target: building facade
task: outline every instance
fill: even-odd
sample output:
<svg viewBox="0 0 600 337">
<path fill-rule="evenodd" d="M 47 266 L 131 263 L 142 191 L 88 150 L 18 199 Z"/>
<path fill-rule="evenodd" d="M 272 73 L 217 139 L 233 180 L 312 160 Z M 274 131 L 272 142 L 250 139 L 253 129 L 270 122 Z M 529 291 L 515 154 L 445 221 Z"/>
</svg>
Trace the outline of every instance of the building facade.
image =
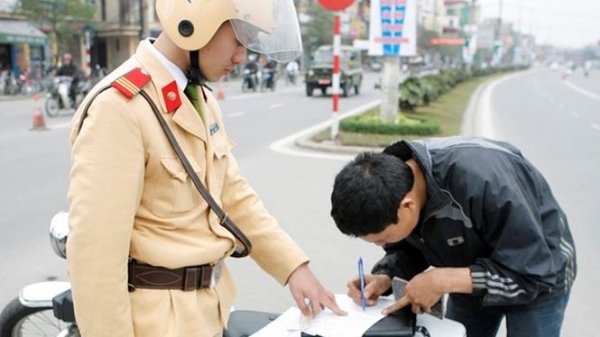
<svg viewBox="0 0 600 337">
<path fill-rule="evenodd" d="M 135 51 L 141 39 L 151 36 L 156 37 L 161 29 L 160 25 L 156 16 L 154 8 L 154 1 L 150 0 L 96 0 L 96 27 L 93 32 L 91 51 L 91 62 L 93 66 L 98 65 L 110 71 L 129 58 Z"/>
</svg>

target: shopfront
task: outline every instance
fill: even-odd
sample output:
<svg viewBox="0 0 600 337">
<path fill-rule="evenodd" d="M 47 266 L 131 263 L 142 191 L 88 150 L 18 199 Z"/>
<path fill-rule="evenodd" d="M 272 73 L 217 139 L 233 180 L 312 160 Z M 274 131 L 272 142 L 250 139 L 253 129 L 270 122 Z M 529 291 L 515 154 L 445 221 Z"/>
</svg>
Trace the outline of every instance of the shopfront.
<svg viewBox="0 0 600 337">
<path fill-rule="evenodd" d="M 49 40 L 46 34 L 45 34 L 26 21 L 16 20 L 0 19 L 0 72 L 11 71 L 15 77 L 24 72 L 34 74 L 38 76 L 42 74 L 48 64 L 49 58 Z"/>
</svg>

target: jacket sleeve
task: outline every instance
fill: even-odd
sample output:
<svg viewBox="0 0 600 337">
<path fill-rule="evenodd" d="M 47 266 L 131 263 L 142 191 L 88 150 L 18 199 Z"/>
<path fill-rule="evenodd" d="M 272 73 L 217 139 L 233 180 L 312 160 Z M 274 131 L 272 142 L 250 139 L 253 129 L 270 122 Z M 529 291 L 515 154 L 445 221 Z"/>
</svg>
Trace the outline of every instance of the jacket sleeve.
<svg viewBox="0 0 600 337">
<path fill-rule="evenodd" d="M 381 274 L 386 275 L 392 278 L 396 276 L 406 280 L 410 280 L 416 275 L 427 269 L 429 265 L 420 251 L 409 244 L 405 239 L 397 243 L 387 244 L 383 247 L 386 253 L 384 257 L 376 263 L 372 269 L 372 274 Z M 385 296 L 390 294 L 391 290 L 387 290 L 389 291 L 383 294 Z"/>
<path fill-rule="evenodd" d="M 523 304 L 529 303 L 535 299 L 541 291 L 548 291 L 556 282 L 556 268 L 550 246 L 556 244 L 547 240 L 545 233 L 552 224 L 543 223 L 547 211 L 540 208 L 545 207 L 552 207 L 545 202 L 551 193 L 544 179 L 536 169 L 518 154 L 510 154 L 497 151 L 485 151 L 477 156 L 478 164 L 468 165 L 469 161 L 465 158 L 458 160 L 459 164 L 454 170 L 453 177 L 454 182 L 462 182 L 467 188 L 455 188 L 456 194 L 452 196 L 460 201 L 465 213 L 469 215 L 475 230 L 483 241 L 492 249 L 491 256 L 478 258 L 470 267 L 473 284 L 474 295 L 482 297 L 483 304 L 489 306 Z"/>
<path fill-rule="evenodd" d="M 84 336 L 133 336 L 132 316 L 127 287 L 127 264 L 135 214 L 141 197 L 144 171 L 144 151 L 141 135 L 135 117 L 128 113 L 130 108 L 122 97 L 107 92 L 98 96 L 90 108 L 80 133 L 76 133 L 80 112 L 74 117 L 71 130 L 72 156 L 69 193 L 70 211 L 69 221 L 70 232 L 67 244 L 69 273 L 71 281 L 77 322 Z"/>
</svg>

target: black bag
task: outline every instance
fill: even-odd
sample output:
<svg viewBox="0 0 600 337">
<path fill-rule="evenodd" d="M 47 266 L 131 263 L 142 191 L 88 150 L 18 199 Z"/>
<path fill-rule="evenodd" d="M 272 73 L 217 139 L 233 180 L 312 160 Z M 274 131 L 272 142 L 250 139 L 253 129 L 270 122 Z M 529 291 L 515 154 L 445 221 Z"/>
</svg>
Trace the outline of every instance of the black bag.
<svg viewBox="0 0 600 337">
<path fill-rule="evenodd" d="M 414 336 L 416 327 L 416 315 L 411 310 L 410 306 L 409 306 L 384 317 L 375 324 L 368 330 L 364 333 L 363 337 L 407 337 Z"/>
</svg>

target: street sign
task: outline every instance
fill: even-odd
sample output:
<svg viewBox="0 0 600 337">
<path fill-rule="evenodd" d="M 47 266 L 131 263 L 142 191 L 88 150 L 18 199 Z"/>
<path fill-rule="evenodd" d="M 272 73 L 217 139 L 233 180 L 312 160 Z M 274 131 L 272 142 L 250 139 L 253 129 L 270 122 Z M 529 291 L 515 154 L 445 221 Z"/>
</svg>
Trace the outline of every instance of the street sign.
<svg viewBox="0 0 600 337">
<path fill-rule="evenodd" d="M 369 51 L 369 55 L 378 56 L 411 56 L 416 54 L 416 13 L 417 11 L 416 0 L 371 0 L 370 30 L 369 39 L 370 46 Z"/>
</svg>

